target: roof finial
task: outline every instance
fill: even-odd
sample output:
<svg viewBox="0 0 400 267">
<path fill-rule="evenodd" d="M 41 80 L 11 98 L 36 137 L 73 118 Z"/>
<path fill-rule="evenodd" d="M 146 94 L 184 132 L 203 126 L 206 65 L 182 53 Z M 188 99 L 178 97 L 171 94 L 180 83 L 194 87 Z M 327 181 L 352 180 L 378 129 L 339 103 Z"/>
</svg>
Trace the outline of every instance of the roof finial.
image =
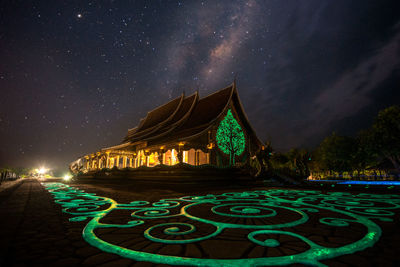
<svg viewBox="0 0 400 267">
<path fill-rule="evenodd" d="M 235 73 L 233 82 L 233 86 L 236 87 L 237 73 Z"/>
</svg>

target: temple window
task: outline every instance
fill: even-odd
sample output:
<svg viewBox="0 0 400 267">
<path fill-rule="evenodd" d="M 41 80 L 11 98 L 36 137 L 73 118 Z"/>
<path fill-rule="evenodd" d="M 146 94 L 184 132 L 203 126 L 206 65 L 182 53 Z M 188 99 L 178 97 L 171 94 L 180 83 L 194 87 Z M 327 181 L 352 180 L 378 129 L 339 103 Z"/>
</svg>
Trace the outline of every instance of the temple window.
<svg viewBox="0 0 400 267">
<path fill-rule="evenodd" d="M 204 152 L 200 150 L 196 150 L 192 148 L 188 152 L 187 150 L 188 158 L 187 163 L 193 165 L 198 165 L 209 164 L 209 157 L 208 153 L 204 153 Z"/>
<path fill-rule="evenodd" d="M 174 165 L 178 163 L 177 152 L 175 149 L 171 149 L 173 150 L 168 150 L 165 154 L 165 164 L 168 165 Z"/>
<path fill-rule="evenodd" d="M 183 161 L 184 163 L 188 163 L 188 153 L 189 155 L 188 151 L 183 151 Z"/>
<path fill-rule="evenodd" d="M 172 149 L 171 154 L 171 165 L 174 165 L 178 163 L 177 155 L 177 151 L 174 149 Z"/>
<path fill-rule="evenodd" d="M 208 153 L 204 153 L 203 151 L 199 150 L 198 151 L 198 165 L 209 164 L 208 158 L 209 160 Z"/>
<path fill-rule="evenodd" d="M 160 164 L 158 158 L 158 154 L 156 151 L 155 153 L 151 153 L 149 157 L 148 158 L 148 165 L 149 167 L 153 167 L 159 164 Z"/>
</svg>

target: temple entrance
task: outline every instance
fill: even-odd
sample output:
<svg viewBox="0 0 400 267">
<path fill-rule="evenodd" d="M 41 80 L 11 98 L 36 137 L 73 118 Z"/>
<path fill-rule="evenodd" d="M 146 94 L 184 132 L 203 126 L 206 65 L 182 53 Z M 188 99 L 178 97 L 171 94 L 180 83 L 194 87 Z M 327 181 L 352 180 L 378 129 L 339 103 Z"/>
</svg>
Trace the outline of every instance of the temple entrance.
<svg viewBox="0 0 400 267">
<path fill-rule="evenodd" d="M 148 161 L 147 166 L 149 167 L 153 167 L 161 163 L 159 162 L 158 158 L 158 154 L 156 151 L 155 153 L 151 153 L 148 157 Z"/>
<path fill-rule="evenodd" d="M 165 165 L 174 165 L 178 163 L 177 152 L 175 149 L 171 149 L 173 150 L 169 150 L 163 154 L 163 161 Z"/>
</svg>

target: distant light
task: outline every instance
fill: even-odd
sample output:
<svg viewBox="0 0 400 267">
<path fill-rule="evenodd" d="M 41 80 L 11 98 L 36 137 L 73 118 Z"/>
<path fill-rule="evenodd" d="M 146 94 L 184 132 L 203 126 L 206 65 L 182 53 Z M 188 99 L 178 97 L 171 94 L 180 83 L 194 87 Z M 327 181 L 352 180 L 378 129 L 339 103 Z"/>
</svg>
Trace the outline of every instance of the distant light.
<svg viewBox="0 0 400 267">
<path fill-rule="evenodd" d="M 42 169 L 41 167 L 38 171 L 39 174 L 43 174 L 47 172 L 47 169 L 42 167 Z"/>
<path fill-rule="evenodd" d="M 344 181 L 342 180 L 309 180 L 307 181 L 314 182 L 330 182 L 328 183 L 334 182 L 338 184 L 357 185 L 385 185 L 396 186 L 400 186 L 400 181 L 387 180 L 379 181 L 373 181 L 365 180 L 367 181 L 351 180 Z"/>
<path fill-rule="evenodd" d="M 64 174 L 63 180 L 68 181 L 72 178 L 72 176 L 68 174 L 66 174 L 65 176 Z"/>
<path fill-rule="evenodd" d="M 82 18 L 82 14 L 80 13 L 78 13 L 77 16 L 78 18 Z"/>
</svg>

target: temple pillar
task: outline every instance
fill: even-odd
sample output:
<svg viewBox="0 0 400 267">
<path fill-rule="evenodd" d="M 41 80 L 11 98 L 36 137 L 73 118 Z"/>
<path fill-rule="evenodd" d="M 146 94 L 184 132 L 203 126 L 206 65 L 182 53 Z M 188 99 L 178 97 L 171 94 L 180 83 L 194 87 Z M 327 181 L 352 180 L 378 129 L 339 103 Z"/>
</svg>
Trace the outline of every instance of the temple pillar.
<svg viewBox="0 0 400 267">
<path fill-rule="evenodd" d="M 122 156 L 123 164 L 122 163 L 122 168 L 126 168 L 126 156 Z"/>
<path fill-rule="evenodd" d="M 149 163 L 149 158 L 150 152 L 149 150 L 145 150 L 143 154 L 144 155 L 143 158 L 144 160 L 143 165 L 149 167 L 148 165 Z"/>
<path fill-rule="evenodd" d="M 183 153 L 182 149 L 180 149 L 177 151 L 177 155 L 178 163 L 183 163 Z"/>
<path fill-rule="evenodd" d="M 177 155 L 178 163 L 183 163 L 183 152 L 185 144 L 182 142 L 181 141 L 178 145 Z"/>
<path fill-rule="evenodd" d="M 164 152 L 163 154 L 161 150 L 158 154 L 158 160 L 160 164 L 164 164 Z"/>
<path fill-rule="evenodd" d="M 114 166 L 117 166 L 115 167 L 119 168 L 119 161 L 120 157 L 119 154 L 116 158 L 116 163 L 115 161 Z"/>
</svg>

